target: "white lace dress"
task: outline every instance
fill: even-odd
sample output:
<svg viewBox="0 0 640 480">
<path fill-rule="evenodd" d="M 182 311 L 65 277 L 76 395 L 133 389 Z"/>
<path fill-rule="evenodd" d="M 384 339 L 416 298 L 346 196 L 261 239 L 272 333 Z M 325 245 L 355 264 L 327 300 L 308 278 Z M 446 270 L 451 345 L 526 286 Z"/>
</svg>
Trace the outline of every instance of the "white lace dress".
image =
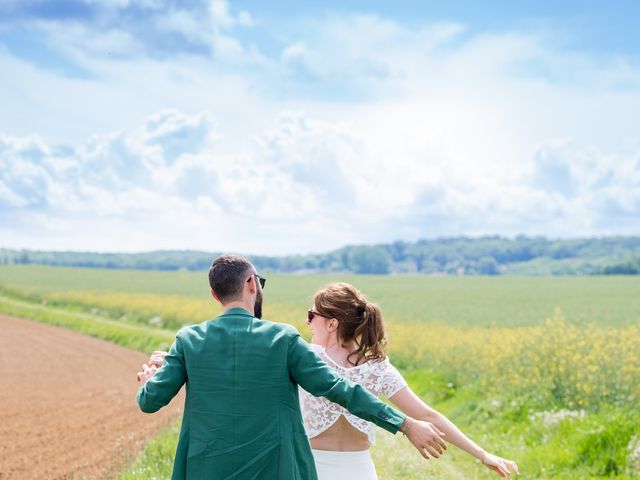
<svg viewBox="0 0 640 480">
<path fill-rule="evenodd" d="M 353 367 L 344 367 L 336 363 L 326 352 L 324 348 L 318 345 L 312 344 L 317 353 L 322 360 L 344 378 L 361 385 L 377 397 L 381 394 L 389 398 L 407 385 L 405 380 L 387 358 L 381 361 L 372 361 Z M 370 444 L 375 444 L 375 431 L 374 424 L 355 416 L 342 407 L 322 397 L 315 397 L 304 390 L 299 389 L 301 408 L 305 429 L 309 438 L 313 438 L 329 428 L 343 415 L 353 427 L 368 435 Z"/>
</svg>

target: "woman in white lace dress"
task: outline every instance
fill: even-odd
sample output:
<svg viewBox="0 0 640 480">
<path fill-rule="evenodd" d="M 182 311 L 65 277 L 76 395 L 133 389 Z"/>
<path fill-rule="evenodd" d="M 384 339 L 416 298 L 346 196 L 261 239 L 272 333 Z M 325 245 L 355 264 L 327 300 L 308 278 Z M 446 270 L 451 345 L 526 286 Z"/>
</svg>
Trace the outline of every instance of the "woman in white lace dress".
<svg viewBox="0 0 640 480">
<path fill-rule="evenodd" d="M 445 440 L 479 459 L 488 467 L 503 477 L 511 478 L 512 471 L 518 473 L 517 463 L 486 452 L 466 436 L 447 418 L 426 404 L 413 392 L 385 354 L 386 339 L 382 316 L 378 306 L 367 301 L 363 294 L 349 284 L 339 283 L 328 286 L 316 293 L 313 306 L 308 312 L 308 323 L 312 331 L 312 342 L 319 356 L 342 376 L 365 387 L 376 396 L 383 395 L 410 417 L 430 422 L 443 434 Z M 375 441 L 374 425 L 355 416 L 340 406 L 322 397 L 315 397 L 300 389 L 300 396 L 303 418 L 314 456 L 319 480 L 369 480 L 378 478 L 368 449 Z M 431 456 L 438 457 L 438 452 L 431 451 Z"/>
</svg>

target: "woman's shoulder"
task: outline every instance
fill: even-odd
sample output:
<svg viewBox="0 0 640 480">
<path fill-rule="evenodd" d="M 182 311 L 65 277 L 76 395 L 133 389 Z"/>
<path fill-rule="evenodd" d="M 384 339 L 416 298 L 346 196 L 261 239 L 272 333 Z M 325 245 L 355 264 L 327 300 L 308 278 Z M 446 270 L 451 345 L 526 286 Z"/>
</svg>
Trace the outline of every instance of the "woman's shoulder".
<svg viewBox="0 0 640 480">
<path fill-rule="evenodd" d="M 369 370 L 380 373 L 383 373 L 389 368 L 390 364 L 388 357 L 370 359 L 359 365 L 363 366 L 366 365 Z"/>
<path fill-rule="evenodd" d="M 390 361 L 388 356 L 385 356 L 381 358 L 373 358 L 368 360 L 367 363 L 374 365 L 386 366 L 391 365 Z"/>
<path fill-rule="evenodd" d="M 385 356 L 384 358 L 379 361 L 380 368 L 386 372 L 387 372 L 392 375 L 398 376 L 400 374 L 398 370 L 391 362 L 388 356 Z"/>
</svg>

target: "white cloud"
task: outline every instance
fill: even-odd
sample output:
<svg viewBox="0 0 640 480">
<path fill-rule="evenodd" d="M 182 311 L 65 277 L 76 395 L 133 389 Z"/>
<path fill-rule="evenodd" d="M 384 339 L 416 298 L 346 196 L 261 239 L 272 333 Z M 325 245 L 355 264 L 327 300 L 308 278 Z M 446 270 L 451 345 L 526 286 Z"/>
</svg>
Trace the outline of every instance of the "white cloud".
<svg viewBox="0 0 640 480">
<path fill-rule="evenodd" d="M 297 42 L 291 45 L 290 45 L 284 49 L 281 55 L 281 59 L 285 64 L 293 69 L 295 73 L 306 75 L 317 75 L 317 72 L 314 72 L 310 64 L 310 53 L 307 45 L 303 42 Z"/>
<path fill-rule="evenodd" d="M 278 253 L 315 250 L 350 242 L 387 241 L 400 237 L 452 234 L 523 233 L 567 236 L 596 233 L 600 229 L 608 233 L 634 233 L 634 225 L 615 225 L 622 219 L 632 220 L 640 214 L 640 149 L 613 154 L 580 147 L 563 140 L 541 146 L 532 158 L 532 173 L 523 169 L 516 175 L 494 174 L 492 178 L 457 178 L 445 152 L 429 147 L 415 150 L 415 163 L 390 163 L 373 132 L 343 124 L 331 125 L 294 112 L 281 116 L 273 128 L 255 137 L 253 142 L 233 152 L 222 152 L 218 140 L 222 135 L 216 122 L 204 114 L 189 116 L 174 110 L 157 114 L 131 133 L 114 133 L 91 138 L 78 147 L 65 147 L 70 156 L 57 158 L 52 149 L 37 138 L 3 138 L 0 160 L 5 167 L 0 177 L 0 197 L 6 223 L 24 229 L 24 220 L 29 219 L 30 232 L 38 231 L 54 242 L 81 229 L 88 248 L 95 244 L 109 246 L 103 237 L 105 228 L 127 227 L 139 243 L 111 239 L 114 248 L 135 249 L 187 246 L 197 248 Z M 106 223 L 103 227 L 87 231 L 87 225 L 94 225 L 97 218 Z M 254 233 L 259 231 L 264 243 L 258 251 Z M 544 182 L 562 180 L 560 187 Z M 51 218 L 61 220 L 52 230 Z M 220 237 L 220 229 L 230 230 Z"/>
<path fill-rule="evenodd" d="M 349 243 L 366 243 L 452 234 L 539 234 L 562 236 L 640 232 L 640 142 L 634 120 L 640 108 L 640 74 L 630 61 L 600 59 L 556 49 L 547 35 L 517 32 L 469 34 L 463 25 L 442 23 L 414 28 L 367 14 L 308 20 L 285 34 L 270 59 L 234 34 L 239 27 L 261 25 L 247 13 L 232 11 L 227 2 L 217 2 L 202 19 L 177 9 L 158 20 L 158 30 L 176 32 L 198 44 L 212 43 L 214 58 L 228 57 L 229 63 L 189 55 L 165 58 L 106 58 L 90 54 L 114 44 L 113 52 L 142 51 L 138 36 L 122 29 L 95 35 L 87 27 L 51 35 L 93 78 L 68 78 L 36 67 L 0 51 L 0 60 L 10 74 L 0 79 L 0 100 L 12 114 L 0 115 L 0 167 L 1 234 L 6 244 L 63 248 L 76 231 L 85 231 L 83 248 L 117 249 L 196 248 L 264 253 L 323 250 Z"/>
<path fill-rule="evenodd" d="M 225 0 L 213 0 L 210 5 L 210 10 L 212 18 L 218 26 L 229 28 L 239 25 L 246 26 L 251 26 L 255 23 L 250 13 L 246 11 L 240 11 L 236 17 L 231 12 L 229 6 L 229 2 Z"/>
<path fill-rule="evenodd" d="M 256 23 L 249 12 L 242 10 L 236 13 L 227 0 L 198 0 L 190 2 L 178 2 L 159 0 L 119 0 L 111 2 L 99 2 L 91 0 L 69 8 L 62 8 L 58 5 L 52 5 L 45 9 L 38 2 L 22 5 L 18 3 L 4 6 L 8 15 L 0 20 L 0 28 L 10 31 L 17 26 L 17 32 L 28 29 L 31 42 L 50 57 L 45 61 L 40 55 L 26 54 L 25 50 L 19 56 L 43 68 L 69 70 L 75 75 L 80 74 L 73 69 L 87 68 L 82 75 L 89 75 L 95 72 L 89 68 L 98 61 L 105 62 L 150 58 L 162 60 L 169 60 L 180 56 L 213 59 L 234 65 L 261 63 L 265 61 L 255 44 L 245 44 L 238 33 L 255 27 Z"/>
<path fill-rule="evenodd" d="M 59 161 L 38 138 L 10 138 L 3 143 L 2 160 L 4 168 L 0 176 L 1 195 L 6 238 L 21 238 L 16 233 L 8 234 L 7 224 L 25 230 L 25 223 L 30 224 L 28 232 L 47 232 L 48 243 L 57 242 L 56 236 L 72 238 L 74 231 L 82 230 L 88 247 L 105 244 L 104 231 L 109 224 L 127 225 L 142 242 L 138 245 L 111 238 L 117 248 L 142 248 L 150 243 L 170 248 L 172 235 L 158 237 L 157 230 L 182 232 L 203 248 L 211 248 L 212 237 L 226 242 L 225 248 L 234 248 L 237 241 L 233 233 L 241 225 L 245 233 L 274 230 L 267 222 L 315 224 L 314 214 L 319 212 L 315 194 L 308 189 L 308 184 L 297 179 L 295 168 L 281 168 L 264 160 L 272 151 L 263 141 L 233 155 L 217 152 L 215 124 L 208 115 L 189 116 L 170 110 L 153 116 L 141 127 L 128 134 L 118 132 L 93 137 L 77 147 L 67 146 L 73 158 Z M 87 225 L 94 225 L 98 217 L 106 225 L 95 230 L 87 229 Z M 283 145 L 279 151 L 287 158 L 298 158 Z M 193 233 L 196 229 L 208 233 L 202 240 L 196 240 Z M 39 145 L 37 163 L 33 163 L 32 144 Z M 290 148 L 296 149 L 297 133 L 288 132 L 292 140 Z M 246 247 L 256 240 L 251 234 L 247 238 Z M 230 229 L 226 236 L 219 233 L 220 229 Z M 53 228 L 51 219 L 60 219 Z"/>
</svg>

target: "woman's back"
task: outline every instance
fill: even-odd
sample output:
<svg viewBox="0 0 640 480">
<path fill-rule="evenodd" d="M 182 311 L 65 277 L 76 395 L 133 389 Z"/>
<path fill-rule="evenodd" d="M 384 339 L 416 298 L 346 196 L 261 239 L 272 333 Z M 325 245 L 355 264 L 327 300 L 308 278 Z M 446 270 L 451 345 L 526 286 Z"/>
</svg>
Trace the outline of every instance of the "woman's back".
<svg viewBox="0 0 640 480">
<path fill-rule="evenodd" d="M 300 396 L 302 413 L 306 431 L 313 448 L 336 451 L 358 451 L 367 449 L 371 444 L 375 443 L 375 430 L 374 425 L 351 414 L 347 410 L 323 397 L 315 397 L 301 389 Z M 338 363 L 336 359 L 332 358 L 321 345 L 313 345 L 319 357 L 340 375 L 354 383 L 360 384 L 376 397 L 382 394 L 388 398 L 406 386 L 406 382 L 395 368 L 390 363 L 387 357 L 382 360 L 371 360 L 356 366 L 346 367 Z"/>
</svg>

